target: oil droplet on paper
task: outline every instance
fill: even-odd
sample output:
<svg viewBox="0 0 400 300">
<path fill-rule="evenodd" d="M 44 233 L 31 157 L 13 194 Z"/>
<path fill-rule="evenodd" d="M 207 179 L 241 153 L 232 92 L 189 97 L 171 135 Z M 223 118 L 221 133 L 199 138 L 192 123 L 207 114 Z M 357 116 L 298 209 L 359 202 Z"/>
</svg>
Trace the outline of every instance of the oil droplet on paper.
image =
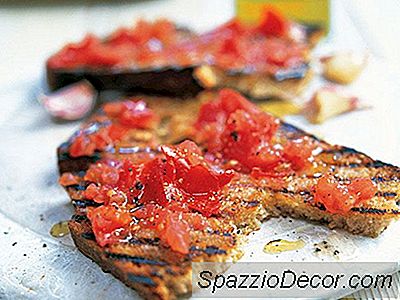
<svg viewBox="0 0 400 300">
<path fill-rule="evenodd" d="M 50 230 L 50 234 L 54 237 L 62 237 L 68 234 L 69 234 L 69 232 L 68 221 L 64 221 L 54 224 Z"/>
<path fill-rule="evenodd" d="M 304 241 L 300 239 L 295 241 L 291 241 L 280 239 L 276 240 L 274 240 L 269 242 L 265 245 L 263 250 L 265 253 L 272 254 L 281 253 L 281 252 L 297 250 L 302 248 L 306 245 Z"/>
</svg>

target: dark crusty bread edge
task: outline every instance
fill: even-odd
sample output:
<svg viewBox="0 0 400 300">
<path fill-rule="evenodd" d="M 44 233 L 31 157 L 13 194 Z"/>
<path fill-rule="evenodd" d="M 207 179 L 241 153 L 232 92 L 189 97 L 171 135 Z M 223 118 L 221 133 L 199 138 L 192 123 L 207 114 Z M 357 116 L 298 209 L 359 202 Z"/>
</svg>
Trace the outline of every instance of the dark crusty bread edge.
<svg viewBox="0 0 400 300">
<path fill-rule="evenodd" d="M 191 273 L 187 273 L 176 278 L 177 281 L 183 283 L 179 285 L 183 289 L 173 290 L 164 290 L 163 293 L 157 293 L 153 286 L 149 286 L 142 283 L 133 281 L 129 279 L 129 273 L 125 273 L 122 269 L 117 267 L 112 259 L 106 257 L 104 249 L 97 244 L 95 240 L 86 237 L 84 236 L 92 232 L 89 226 L 83 222 L 79 222 L 71 220 L 68 225 L 73 241 L 80 252 L 100 266 L 103 271 L 111 274 L 121 281 L 127 286 L 133 289 L 142 297 L 146 299 L 175 299 L 181 296 L 188 294 L 188 289 L 190 292 L 191 284 Z"/>
</svg>

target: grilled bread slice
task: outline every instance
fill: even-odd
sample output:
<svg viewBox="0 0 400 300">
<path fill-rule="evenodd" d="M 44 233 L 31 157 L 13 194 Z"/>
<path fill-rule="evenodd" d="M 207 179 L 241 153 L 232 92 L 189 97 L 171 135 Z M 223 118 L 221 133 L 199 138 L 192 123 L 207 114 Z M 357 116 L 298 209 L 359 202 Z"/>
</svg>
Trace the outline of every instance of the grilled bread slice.
<svg viewBox="0 0 400 300">
<path fill-rule="evenodd" d="M 69 224 L 72 236 L 79 250 L 100 265 L 104 271 L 111 273 L 146 299 L 173 299 L 191 293 L 191 261 L 229 261 L 239 259 L 241 255 L 241 246 L 247 234 L 259 228 L 261 222 L 270 217 L 279 216 L 288 216 L 310 220 L 325 224 L 331 228 L 342 228 L 352 233 L 374 237 L 378 236 L 399 214 L 397 196 L 400 192 L 400 169 L 392 165 L 377 161 L 353 149 L 329 144 L 291 125 L 281 122 L 276 135 L 289 140 L 296 140 L 306 137 L 318 144 L 321 150 L 315 157 L 313 167 L 303 172 L 286 176 L 278 184 L 273 180 L 267 179 L 253 180 L 248 174 L 242 173 L 225 186 L 221 192 L 221 211 L 218 217 L 210 217 L 219 230 L 194 230 L 190 232 L 191 247 L 186 255 L 173 251 L 153 231 L 142 230 L 122 241 L 102 247 L 96 242 L 91 223 L 87 216 L 87 208 L 102 205 L 94 201 L 86 199 L 83 193 L 89 184 L 84 178 L 85 171 L 95 162 L 105 157 L 124 158 L 139 161 L 141 156 L 150 154 L 159 155 L 156 145 L 178 143 L 186 138 L 194 138 L 190 129 L 201 104 L 209 101 L 217 96 L 207 91 L 191 101 L 151 97 L 144 98 L 148 104 L 160 118 L 159 127 L 149 130 L 132 130 L 123 140 L 106 151 L 95 151 L 93 155 L 74 157 L 70 156 L 70 147 L 77 135 L 59 147 L 58 154 L 60 173 L 72 172 L 75 176 L 74 184 L 65 185 L 76 211 Z M 313 198 L 313 188 L 320 177 L 327 172 L 332 172 L 339 181 L 348 181 L 354 178 L 368 178 L 375 182 L 378 192 L 369 200 L 345 213 L 331 213 Z M 91 134 L 99 128 L 99 118 L 95 116 L 82 127 L 80 134 Z"/>
<path fill-rule="evenodd" d="M 123 92 L 152 94 L 176 97 L 192 97 L 205 89 L 227 87 L 235 88 L 252 98 L 263 99 L 272 97 L 285 98 L 298 95 L 312 78 L 312 72 L 309 66 L 309 53 L 321 36 L 322 29 L 304 26 L 282 19 L 288 29 L 286 33 L 273 33 L 266 37 L 257 33 L 247 34 L 251 39 L 240 51 L 238 46 L 243 41 L 235 41 L 237 32 L 241 32 L 244 26 L 235 20 L 207 33 L 199 34 L 179 27 L 168 21 L 162 20 L 153 23 L 141 21 L 132 29 L 121 28 L 103 40 L 89 34 L 82 42 L 67 45 L 49 58 L 46 64 L 47 82 L 52 91 L 84 79 L 88 80 L 97 90 L 118 90 Z M 238 62 L 243 60 L 244 54 L 255 53 L 247 58 L 247 62 L 232 66 L 226 59 Z M 259 42 L 260 38 L 271 41 L 268 47 Z M 225 55 L 221 63 L 216 63 L 216 55 Z M 285 65 L 285 59 L 299 62 L 294 65 Z M 284 55 L 267 57 L 272 52 L 278 52 Z M 267 70 L 256 68 L 259 64 L 267 65 Z M 295 59 L 291 56 L 293 51 L 297 53 Z M 263 47 L 265 54 L 259 53 Z"/>
</svg>

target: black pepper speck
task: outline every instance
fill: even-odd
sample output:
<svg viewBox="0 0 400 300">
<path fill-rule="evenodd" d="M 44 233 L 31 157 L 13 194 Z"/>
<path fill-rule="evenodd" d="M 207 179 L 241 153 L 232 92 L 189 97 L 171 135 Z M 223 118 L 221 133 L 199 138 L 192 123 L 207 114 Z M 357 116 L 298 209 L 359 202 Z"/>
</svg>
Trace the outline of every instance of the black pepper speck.
<svg viewBox="0 0 400 300">
<path fill-rule="evenodd" d="M 135 188 L 138 190 L 142 190 L 144 187 L 142 183 L 138 181 L 135 185 Z"/>
</svg>

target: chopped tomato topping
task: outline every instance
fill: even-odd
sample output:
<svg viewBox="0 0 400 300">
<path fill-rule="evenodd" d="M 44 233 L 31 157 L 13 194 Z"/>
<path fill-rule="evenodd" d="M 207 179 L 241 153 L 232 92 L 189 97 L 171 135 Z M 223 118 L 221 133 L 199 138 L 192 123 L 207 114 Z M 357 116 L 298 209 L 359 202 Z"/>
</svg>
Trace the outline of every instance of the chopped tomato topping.
<svg viewBox="0 0 400 300">
<path fill-rule="evenodd" d="M 167 165 L 173 166 L 175 171 L 173 175 L 175 186 L 179 188 L 183 196 L 181 196 L 191 209 L 195 210 L 208 217 L 212 215 L 218 214 L 220 206 L 218 197 L 218 193 L 224 186 L 230 182 L 234 175 L 232 170 L 222 171 L 218 171 L 211 169 L 203 157 L 199 155 L 200 150 L 194 142 L 186 141 L 176 147 L 171 147 L 163 146 L 162 150 L 167 158 Z"/>
<path fill-rule="evenodd" d="M 122 203 L 129 199 L 131 200 L 138 196 L 141 192 L 141 184 L 138 178 L 140 171 L 140 166 L 134 165 L 131 161 L 127 160 L 120 162 L 110 160 L 96 163 L 97 164 L 92 164 L 85 174 L 84 179 L 95 184 L 90 184 L 85 191 L 84 196 L 99 203 Z"/>
<path fill-rule="evenodd" d="M 108 43 L 114 46 L 126 46 L 147 47 L 147 43 L 153 39 L 156 39 L 162 43 L 169 44 L 175 41 L 177 37 L 176 27 L 173 23 L 165 19 L 161 19 L 151 23 L 143 20 L 139 20 L 134 28 L 122 28 L 113 33 L 108 39 Z"/>
<path fill-rule="evenodd" d="M 371 180 L 367 178 L 363 178 L 355 179 L 348 184 L 338 182 L 334 176 L 328 174 L 319 179 L 313 191 L 315 201 L 323 204 L 327 210 L 332 213 L 346 213 L 353 207 L 355 207 L 373 197 L 377 191 L 377 188 Z"/>
<path fill-rule="evenodd" d="M 110 137 L 110 131 L 112 127 L 108 126 L 104 126 L 106 127 L 101 127 L 96 130 L 92 133 L 86 134 L 85 130 L 81 130 L 78 136 L 75 137 L 72 142 L 69 149 L 69 154 L 73 157 L 85 156 L 89 156 L 93 154 L 97 150 L 105 150 L 108 146 L 113 144 L 114 140 Z"/>
<path fill-rule="evenodd" d="M 259 111 L 257 107 L 239 94 L 231 90 L 226 89 L 221 91 L 217 100 L 213 102 L 204 104 L 201 108 L 198 119 L 195 124 L 200 142 L 204 143 L 210 152 L 219 152 L 223 154 L 224 158 L 238 161 L 241 165 L 243 171 L 250 172 L 253 167 L 259 167 L 262 169 L 271 168 L 280 162 L 282 155 L 280 149 L 275 149 L 270 145 L 270 141 L 275 134 L 279 125 L 279 120 L 270 115 L 263 112 Z M 214 134 L 208 137 L 206 136 L 212 128 Z"/>
<path fill-rule="evenodd" d="M 91 222 L 93 231 L 95 235 L 97 241 L 99 245 L 103 247 L 121 240 L 124 234 L 123 230 L 132 220 L 129 212 L 117 209 L 113 206 L 101 206 L 96 208 L 88 210 L 87 216 Z"/>
<path fill-rule="evenodd" d="M 215 100 L 204 104 L 200 109 L 198 118 L 194 126 L 196 130 L 195 134 L 198 141 L 206 147 L 208 151 L 216 156 L 221 155 L 224 159 L 237 162 L 239 170 L 250 174 L 253 168 L 257 168 L 264 173 L 277 172 L 282 174 L 283 170 L 274 170 L 280 165 L 284 164 L 289 165 L 290 169 L 285 172 L 302 170 L 310 166 L 312 153 L 315 148 L 314 142 L 307 138 L 296 140 L 282 140 L 277 142 L 276 135 L 280 124 L 279 120 L 271 115 L 261 111 L 253 104 L 237 93 L 229 89 L 221 90 L 219 97 Z"/>
<path fill-rule="evenodd" d="M 219 214 L 220 206 L 219 192 L 231 180 L 234 174 L 231 170 L 223 171 L 212 168 L 204 158 L 200 149 L 194 142 L 186 141 L 176 146 L 161 146 L 165 159 L 159 157 L 153 158 L 142 164 L 135 164 L 128 160 L 119 161 L 108 159 L 91 165 L 84 176 L 85 181 L 90 182 L 83 195 L 87 198 L 101 204 L 105 207 L 112 207 L 111 213 L 117 211 L 125 221 L 124 211 L 129 207 L 135 208 L 129 216 L 134 218 L 142 228 L 147 228 L 156 231 L 162 240 L 174 250 L 183 254 L 188 253 L 190 241 L 189 236 L 190 228 L 201 229 L 206 226 L 206 217 Z M 110 220 L 108 214 L 110 210 L 96 211 L 91 212 L 91 221 L 97 222 L 95 234 L 100 245 L 110 244 L 118 239 L 116 234 L 112 233 L 115 229 L 124 230 L 128 224 L 117 220 Z M 98 212 L 94 218 L 94 212 Z"/>
<path fill-rule="evenodd" d="M 219 94 L 218 98 L 214 101 L 206 102 L 201 106 L 197 120 L 195 123 L 195 127 L 197 130 L 196 134 L 199 141 L 207 145 L 207 150 L 211 152 L 216 152 L 221 151 L 223 147 L 223 143 L 221 139 L 227 120 L 232 113 L 238 110 L 242 110 L 250 113 L 258 111 L 258 108 L 238 93 L 229 89 L 222 89 Z"/>
<path fill-rule="evenodd" d="M 142 181 L 145 187 L 143 195 L 140 200 L 143 203 L 157 203 L 158 205 L 165 206 L 169 203 L 181 203 L 181 205 L 186 205 L 193 210 L 197 211 L 206 216 L 210 216 L 219 212 L 220 204 L 219 200 L 216 196 L 221 189 L 233 178 L 233 171 L 217 171 L 210 168 L 202 156 L 200 150 L 194 142 L 186 141 L 176 147 L 168 146 L 163 146 L 162 150 L 166 158 L 165 162 L 160 159 L 155 159 L 145 164 L 142 175 Z"/>
<path fill-rule="evenodd" d="M 275 166 L 280 162 L 282 154 L 279 149 L 275 149 L 269 144 L 276 131 L 279 124 L 277 119 L 268 114 L 261 112 L 248 113 L 242 110 L 238 110 L 232 113 L 226 123 L 225 128 L 222 134 L 222 141 L 223 145 L 222 152 L 226 158 L 235 160 L 242 164 L 245 171 L 249 171 L 254 167 L 259 167 L 262 169 L 269 169 Z"/>
<path fill-rule="evenodd" d="M 100 39 L 93 35 L 89 34 L 79 43 L 72 43 L 67 45 L 56 55 L 50 58 L 48 62 L 49 67 L 55 68 L 72 67 L 85 65 L 106 66 L 112 66 L 117 64 L 122 61 L 122 57 L 115 51 L 110 51 L 110 48 L 102 43 Z"/>
<path fill-rule="evenodd" d="M 74 138 L 70 146 L 69 153 L 72 157 L 86 156 L 90 156 L 97 150 L 104 150 L 109 146 L 114 144 L 114 142 L 118 141 L 128 132 L 130 128 L 150 128 L 154 126 L 158 120 L 158 119 L 154 112 L 147 107 L 145 102 L 140 100 L 135 102 L 135 101 L 128 100 L 126 101 L 111 103 L 104 105 L 103 109 L 107 117 L 115 121 L 111 124 L 99 126 L 94 132 L 86 133 L 85 129 L 81 130 L 80 134 Z"/>
<path fill-rule="evenodd" d="M 132 215 L 140 220 L 140 227 L 155 230 L 159 235 L 161 240 L 166 244 L 170 246 L 172 250 L 186 255 L 189 251 L 190 243 L 190 229 L 201 230 L 205 229 L 208 223 L 206 218 L 197 213 L 186 212 L 170 205 L 163 207 L 150 203 L 135 211 Z"/>
<path fill-rule="evenodd" d="M 275 10 L 268 9 L 259 25 L 255 26 L 246 24 L 234 19 L 209 32 L 198 35 L 194 34 L 185 34 L 169 21 L 163 20 L 148 22 L 141 20 L 132 28 L 121 28 L 102 40 L 93 35 L 88 35 L 82 42 L 67 45 L 48 60 L 48 66 L 52 68 L 105 67 L 131 68 L 133 66 L 139 68 L 147 68 L 171 65 L 182 66 L 209 64 L 223 69 L 236 70 L 242 70 L 247 69 L 262 73 L 274 74 L 281 68 L 288 68 L 302 64 L 306 61 L 305 52 L 307 46 L 300 42 L 293 41 L 288 34 L 291 24 Z"/>
</svg>

